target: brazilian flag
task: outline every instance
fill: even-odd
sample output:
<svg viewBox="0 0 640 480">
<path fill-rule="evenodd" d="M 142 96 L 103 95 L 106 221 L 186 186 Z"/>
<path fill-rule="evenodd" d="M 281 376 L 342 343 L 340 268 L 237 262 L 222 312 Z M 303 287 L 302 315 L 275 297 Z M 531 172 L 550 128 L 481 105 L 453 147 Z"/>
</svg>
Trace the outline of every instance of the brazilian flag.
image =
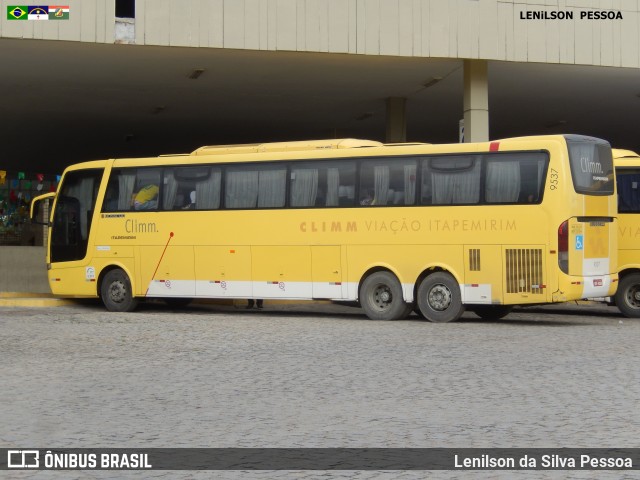
<svg viewBox="0 0 640 480">
<path fill-rule="evenodd" d="M 11 5 L 7 7 L 7 20 L 28 20 L 28 7 L 23 5 L 19 6 Z"/>
</svg>

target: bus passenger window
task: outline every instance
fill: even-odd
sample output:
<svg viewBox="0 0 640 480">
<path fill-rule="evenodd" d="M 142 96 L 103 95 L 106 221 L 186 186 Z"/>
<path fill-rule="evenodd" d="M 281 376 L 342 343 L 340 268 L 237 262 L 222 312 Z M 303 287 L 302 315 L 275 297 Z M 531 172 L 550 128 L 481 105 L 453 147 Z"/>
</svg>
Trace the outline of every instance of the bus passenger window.
<svg viewBox="0 0 640 480">
<path fill-rule="evenodd" d="M 488 161 L 486 172 L 485 199 L 487 203 L 512 203 L 517 202 L 520 195 L 521 183 L 520 164 L 517 159 L 512 160 L 506 158 L 498 161 Z"/>
<path fill-rule="evenodd" d="M 118 211 L 118 182 L 112 179 L 108 183 L 103 204 L 102 211 L 105 212 L 113 212 Z"/>
<path fill-rule="evenodd" d="M 640 172 L 636 169 L 625 169 L 619 168 L 616 172 L 617 185 L 618 191 L 618 209 L 619 213 L 640 213 Z"/>
<path fill-rule="evenodd" d="M 230 208 L 280 208 L 285 206 L 286 184 L 286 168 L 270 166 L 248 166 L 228 168 L 226 176 L 225 195 L 225 207 Z"/>
<path fill-rule="evenodd" d="M 290 203 L 292 207 L 308 207 L 316 205 L 319 192 L 318 188 L 319 168 L 304 167 L 302 168 L 292 167 L 290 177 Z"/>
<path fill-rule="evenodd" d="M 211 168 L 208 164 L 190 167 L 178 167 L 170 169 L 165 169 L 164 174 L 162 197 L 162 209 L 167 210 L 212 210 L 220 208 L 221 179 L 221 168 Z"/>
<path fill-rule="evenodd" d="M 158 204 L 158 198 L 160 190 L 160 168 L 126 168 L 124 169 L 115 169 L 111 171 L 102 207 L 103 212 L 123 211 L 156 209 Z"/>
<path fill-rule="evenodd" d="M 355 162 L 337 161 L 315 161 L 313 162 L 297 162 L 292 165 L 290 179 L 290 195 L 289 200 L 291 207 L 324 207 L 353 206 L 355 202 Z"/>
<path fill-rule="evenodd" d="M 461 204 L 478 204 L 480 199 L 481 165 L 479 155 L 435 157 L 424 161 L 423 166 L 422 204 L 444 205 Z"/>
<path fill-rule="evenodd" d="M 416 161 L 412 159 L 408 160 L 394 157 L 382 158 L 363 162 L 360 175 L 360 204 L 376 206 L 395 205 L 411 205 L 415 204 L 416 180 Z"/>
</svg>

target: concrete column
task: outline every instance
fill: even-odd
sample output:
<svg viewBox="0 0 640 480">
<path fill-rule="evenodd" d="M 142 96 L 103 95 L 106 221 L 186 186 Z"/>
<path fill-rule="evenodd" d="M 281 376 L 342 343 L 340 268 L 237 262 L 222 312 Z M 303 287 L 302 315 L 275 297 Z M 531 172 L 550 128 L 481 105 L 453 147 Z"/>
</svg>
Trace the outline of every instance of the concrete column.
<svg viewBox="0 0 640 480">
<path fill-rule="evenodd" d="M 400 97 L 388 97 L 386 103 L 386 143 L 399 143 L 406 142 L 406 98 Z"/>
<path fill-rule="evenodd" d="M 483 60 L 464 60 L 464 99 L 463 103 L 464 115 L 465 142 L 483 142 L 489 140 L 488 86 L 487 61 Z"/>
</svg>

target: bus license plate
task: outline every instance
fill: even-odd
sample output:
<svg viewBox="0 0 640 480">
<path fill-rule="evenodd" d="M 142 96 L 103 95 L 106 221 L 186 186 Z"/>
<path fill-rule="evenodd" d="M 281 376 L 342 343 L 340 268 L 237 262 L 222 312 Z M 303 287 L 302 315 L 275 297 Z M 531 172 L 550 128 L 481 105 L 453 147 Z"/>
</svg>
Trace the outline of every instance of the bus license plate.
<svg viewBox="0 0 640 480">
<path fill-rule="evenodd" d="M 603 280 L 601 279 L 594 279 L 593 281 L 593 285 L 596 286 L 602 286 L 603 284 Z"/>
</svg>

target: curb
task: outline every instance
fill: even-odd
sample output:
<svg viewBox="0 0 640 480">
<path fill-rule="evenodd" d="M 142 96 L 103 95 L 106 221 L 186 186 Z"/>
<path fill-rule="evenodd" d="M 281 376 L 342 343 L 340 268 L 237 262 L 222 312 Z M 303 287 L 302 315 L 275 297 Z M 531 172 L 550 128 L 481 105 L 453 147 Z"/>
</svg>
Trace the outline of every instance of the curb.
<svg viewBox="0 0 640 480">
<path fill-rule="evenodd" d="M 56 298 L 52 294 L 27 292 L 0 292 L 0 307 L 58 307 L 78 304 L 75 299 L 65 298 Z M 209 305 L 230 306 L 238 309 L 245 308 L 247 300 L 243 299 L 221 299 L 195 298 L 192 304 Z M 330 304 L 332 301 L 322 300 L 288 300 L 270 299 L 265 301 L 265 306 L 270 305 L 320 304 Z"/>
<path fill-rule="evenodd" d="M 49 293 L 27 292 L 0 292 L 0 299 L 15 298 L 54 298 L 53 294 Z"/>
<path fill-rule="evenodd" d="M 32 297 L 23 297 L 17 298 L 0 298 L 0 307 L 57 307 L 75 304 L 73 301 L 68 299 Z"/>
</svg>

